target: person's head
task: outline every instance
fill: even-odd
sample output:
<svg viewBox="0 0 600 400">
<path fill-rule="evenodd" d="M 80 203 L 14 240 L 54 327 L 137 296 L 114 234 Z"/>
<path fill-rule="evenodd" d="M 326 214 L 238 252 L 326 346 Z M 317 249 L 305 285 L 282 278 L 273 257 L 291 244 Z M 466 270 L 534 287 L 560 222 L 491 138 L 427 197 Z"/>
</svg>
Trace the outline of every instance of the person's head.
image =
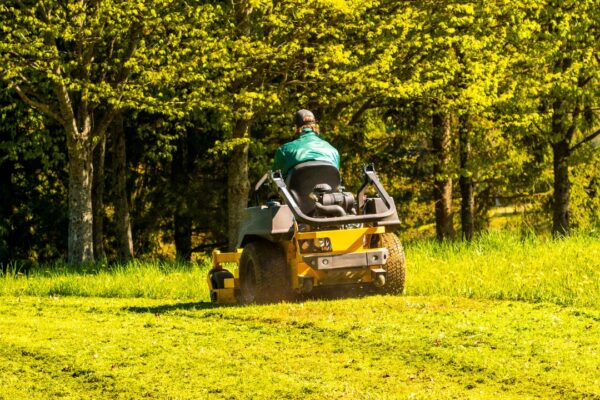
<svg viewBox="0 0 600 400">
<path fill-rule="evenodd" d="M 309 128 L 318 133 L 319 131 L 318 126 L 316 123 L 316 119 L 314 115 L 310 110 L 303 109 L 296 112 L 293 119 L 295 124 L 296 134 L 300 133 L 304 128 Z"/>
</svg>

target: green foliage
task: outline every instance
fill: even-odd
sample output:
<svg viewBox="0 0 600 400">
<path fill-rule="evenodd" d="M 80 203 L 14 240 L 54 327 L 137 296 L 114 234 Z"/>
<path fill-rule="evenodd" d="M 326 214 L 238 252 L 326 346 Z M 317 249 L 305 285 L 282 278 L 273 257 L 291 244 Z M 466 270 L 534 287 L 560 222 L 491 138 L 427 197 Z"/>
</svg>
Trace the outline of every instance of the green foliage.
<svg viewBox="0 0 600 400">
<path fill-rule="evenodd" d="M 294 136 L 290 117 L 297 108 L 310 108 L 318 115 L 323 136 L 341 151 L 344 182 L 350 190 L 359 185 L 361 165 L 372 162 L 396 201 L 405 228 L 418 237 L 433 221 L 432 183 L 435 179 L 431 141 L 432 115 L 441 110 L 449 115 L 452 127 L 451 161 L 441 175 L 452 177 L 467 176 L 473 178 L 480 229 L 488 228 L 487 211 L 499 201 L 528 205 L 532 226 L 546 226 L 552 204 L 552 144 L 568 138 L 570 148 L 571 216 L 574 227 L 593 231 L 598 225 L 598 148 L 591 139 L 598 128 L 598 8 L 593 1 L 529 3 L 400 2 L 388 0 L 344 0 L 204 2 L 184 3 L 171 0 L 74 2 L 10 0 L 0 5 L 0 73 L 5 88 L 18 89 L 39 109 L 65 123 L 56 88 L 63 84 L 78 111 L 76 126 L 85 126 L 85 109 L 97 128 L 112 108 L 126 111 L 130 195 L 137 254 L 153 254 L 172 239 L 174 214 L 193 219 L 194 244 L 220 242 L 225 235 L 226 165 L 237 147 L 248 145 L 251 184 L 270 168 L 273 150 Z M 7 125 L 0 141 L 0 163 L 17 167 L 4 181 L 3 194 L 30 187 L 33 191 L 18 198 L 30 217 L 65 201 L 66 148 L 57 126 L 21 107 L 14 93 L 2 101 L 2 119 Z M 0 249 L 11 258 L 31 258 L 23 247 L 6 239 L 18 224 L 6 206 L 0 220 Z M 472 152 L 466 166 L 459 166 L 457 132 L 464 117 L 469 120 Z M 54 244 L 43 258 L 61 257 L 65 244 Z M 106 243 L 113 241 L 109 206 Z M 37 221 L 30 226 L 37 232 L 48 227 Z M 30 235 L 38 250 L 44 239 Z"/>
<path fill-rule="evenodd" d="M 173 242 L 173 215 L 180 215 L 191 221 L 194 238 L 193 245 L 221 242 L 225 234 L 223 225 L 215 222 L 225 220 L 224 212 L 226 157 L 211 154 L 217 140 L 222 139 L 224 134 L 219 125 L 210 123 L 218 120 L 210 112 L 198 113 L 194 117 L 181 122 L 155 115 L 142 113 L 129 116 L 126 126 L 128 146 L 127 158 L 129 169 L 128 181 L 137 189 L 131 193 L 131 213 L 133 222 L 134 244 L 136 249 L 143 249 L 140 253 L 155 256 L 165 256 L 161 248 L 164 244 Z"/>
<path fill-rule="evenodd" d="M 598 231 L 600 228 L 600 180 L 598 172 L 600 171 L 600 152 L 597 147 L 588 148 L 588 153 L 576 158 L 571 173 L 572 185 L 571 208 L 572 212 L 571 215 L 573 223 L 578 229 L 588 231 Z"/>
<path fill-rule="evenodd" d="M 183 77 L 181 67 L 191 68 L 189 58 L 193 52 L 195 63 L 203 57 L 201 53 L 207 46 L 195 50 L 185 45 L 192 32 L 196 40 L 207 36 L 204 30 L 215 16 L 211 11 L 212 5 L 188 7 L 170 0 L 135 1 L 104 0 L 90 3 L 70 1 L 63 4 L 55 1 L 26 3 L 19 1 L 4 2 L 0 9 L 3 39 L 0 46 L 0 56 L 3 79 L 12 86 L 20 85 L 32 92 L 38 101 L 52 96 L 53 85 L 63 85 L 83 102 L 95 105 L 113 106 L 121 109 L 132 108 L 163 112 L 176 112 L 180 98 L 173 98 L 159 88 L 166 88 L 174 82 L 189 84 L 206 77 L 188 73 Z M 58 108 L 51 104 L 52 109 Z"/>
<path fill-rule="evenodd" d="M 66 225 L 66 161 L 64 157 L 64 136 L 56 133 L 56 125 L 34 111 L 27 108 L 0 86 L 0 194 L 0 263 L 6 263 L 12 260 L 26 260 L 36 262 L 48 262 L 60 257 L 65 246 L 64 229 Z"/>
</svg>

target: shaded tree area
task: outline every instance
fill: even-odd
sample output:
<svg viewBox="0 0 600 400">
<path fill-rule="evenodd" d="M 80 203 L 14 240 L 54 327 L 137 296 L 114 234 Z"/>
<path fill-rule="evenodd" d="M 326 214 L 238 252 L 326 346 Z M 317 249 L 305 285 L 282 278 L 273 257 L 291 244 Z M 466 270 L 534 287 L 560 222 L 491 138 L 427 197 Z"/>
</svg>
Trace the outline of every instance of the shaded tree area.
<svg viewBox="0 0 600 400">
<path fill-rule="evenodd" d="M 0 127 L 0 210 L 0 261 L 5 262 L 12 260 L 33 260 L 43 262 L 49 262 L 64 256 L 67 240 L 65 233 L 68 223 L 68 217 L 66 197 L 67 173 L 67 161 L 64 154 L 66 144 L 57 126 L 26 107 L 16 99 L 14 94 L 0 91 L 0 113 L 2 120 Z"/>
<path fill-rule="evenodd" d="M 126 262 L 138 257 L 166 257 L 189 261 L 194 255 L 218 247 L 232 247 L 252 184 L 270 168 L 275 148 L 293 138 L 292 115 L 299 107 L 314 110 L 324 137 L 341 151 L 343 183 L 351 190 L 359 184 L 361 165 L 372 162 L 394 199 L 407 237 L 433 236 L 440 240 L 471 240 L 478 232 L 493 228 L 492 212 L 508 205 L 519 212 L 520 228 L 566 235 L 573 229 L 597 230 L 600 223 L 600 117 L 600 14 L 594 1 L 548 1 L 542 5 L 516 1 L 510 4 L 456 2 L 369 0 L 356 1 L 208 2 L 91 0 L 38 2 L 9 0 L 0 5 L 0 263 L 16 260 L 43 262 L 64 259 L 75 264 L 102 260 Z"/>
</svg>

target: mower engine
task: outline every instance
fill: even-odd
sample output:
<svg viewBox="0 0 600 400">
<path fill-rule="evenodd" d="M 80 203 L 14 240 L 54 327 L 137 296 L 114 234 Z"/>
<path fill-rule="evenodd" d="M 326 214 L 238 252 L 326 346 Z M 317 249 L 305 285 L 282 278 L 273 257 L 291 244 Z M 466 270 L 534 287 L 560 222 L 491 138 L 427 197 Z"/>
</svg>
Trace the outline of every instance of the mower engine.
<svg viewBox="0 0 600 400">
<path fill-rule="evenodd" d="M 329 184 L 317 184 L 309 196 L 315 203 L 315 216 L 324 216 L 328 217 L 335 216 L 345 216 L 349 214 L 356 215 L 355 200 L 354 196 L 351 192 L 334 191 Z"/>
</svg>

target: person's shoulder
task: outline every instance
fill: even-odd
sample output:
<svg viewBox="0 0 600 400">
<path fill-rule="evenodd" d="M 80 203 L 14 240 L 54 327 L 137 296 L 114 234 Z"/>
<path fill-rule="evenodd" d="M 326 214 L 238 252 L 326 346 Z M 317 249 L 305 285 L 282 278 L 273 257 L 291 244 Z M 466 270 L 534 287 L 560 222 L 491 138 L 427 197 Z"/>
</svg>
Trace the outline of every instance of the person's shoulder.
<svg viewBox="0 0 600 400">
<path fill-rule="evenodd" d="M 328 140 L 324 138 L 319 135 L 315 135 L 318 139 L 319 140 L 328 144 L 331 145 L 329 141 Z"/>
<path fill-rule="evenodd" d="M 299 143 L 297 138 L 295 139 L 290 141 L 280 146 L 279 149 L 283 151 L 295 148 L 298 144 Z"/>
<path fill-rule="evenodd" d="M 326 141 L 324 142 L 328 141 L 322 137 L 321 136 L 320 134 L 314 131 L 311 132 L 303 136 L 302 138 L 307 141 Z"/>
</svg>

